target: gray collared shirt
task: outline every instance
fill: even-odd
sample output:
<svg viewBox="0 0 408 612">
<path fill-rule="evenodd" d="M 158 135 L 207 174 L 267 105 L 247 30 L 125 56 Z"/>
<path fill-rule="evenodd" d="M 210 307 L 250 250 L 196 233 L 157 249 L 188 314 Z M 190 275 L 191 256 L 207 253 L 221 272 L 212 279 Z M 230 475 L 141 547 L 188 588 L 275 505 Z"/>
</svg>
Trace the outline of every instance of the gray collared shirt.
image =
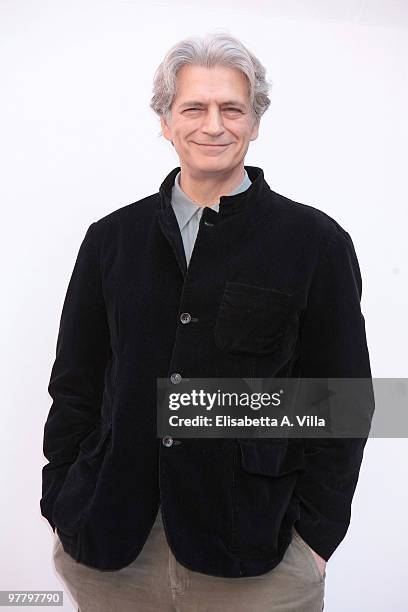
<svg viewBox="0 0 408 612">
<path fill-rule="evenodd" d="M 171 203 L 177 219 L 181 234 L 188 267 L 191 256 L 197 235 L 200 221 L 204 208 L 198 205 L 189 198 L 181 188 L 179 182 L 181 171 L 175 176 L 175 181 L 172 190 L 172 199 Z M 233 190 L 229 195 L 233 195 L 246 190 L 252 184 L 246 170 L 244 170 L 244 178 L 240 185 Z M 219 202 L 209 206 L 219 213 Z"/>
</svg>

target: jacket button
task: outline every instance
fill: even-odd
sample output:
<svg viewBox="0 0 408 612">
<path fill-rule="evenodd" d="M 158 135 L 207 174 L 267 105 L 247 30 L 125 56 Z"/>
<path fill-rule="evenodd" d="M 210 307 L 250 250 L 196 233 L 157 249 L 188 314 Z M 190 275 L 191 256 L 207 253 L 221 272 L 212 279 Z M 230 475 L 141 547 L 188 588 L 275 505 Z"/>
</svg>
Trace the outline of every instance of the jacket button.
<svg viewBox="0 0 408 612">
<path fill-rule="evenodd" d="M 182 313 L 180 317 L 181 322 L 184 324 L 189 323 L 191 320 L 191 315 L 188 313 Z"/>
<path fill-rule="evenodd" d="M 171 436 L 165 436 L 162 438 L 162 442 L 164 446 L 168 447 L 172 446 L 173 442 L 173 440 Z"/>
<path fill-rule="evenodd" d="M 178 373 L 172 373 L 170 377 L 171 382 L 175 384 L 178 384 L 182 379 L 181 375 Z"/>
</svg>

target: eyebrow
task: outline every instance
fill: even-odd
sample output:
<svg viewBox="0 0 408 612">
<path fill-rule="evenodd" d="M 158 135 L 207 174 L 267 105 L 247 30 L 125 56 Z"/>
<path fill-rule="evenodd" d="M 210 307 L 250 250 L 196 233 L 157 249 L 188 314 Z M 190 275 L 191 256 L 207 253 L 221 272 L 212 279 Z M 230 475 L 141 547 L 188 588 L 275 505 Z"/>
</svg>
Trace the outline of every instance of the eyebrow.
<svg viewBox="0 0 408 612">
<path fill-rule="evenodd" d="M 194 100 L 190 101 L 187 101 L 179 105 L 179 109 L 185 106 L 205 106 L 205 104 L 199 101 L 195 101 Z M 243 109 L 245 109 L 245 105 L 238 101 L 234 100 L 227 100 L 229 101 L 225 101 L 220 105 L 231 105 L 239 107 Z"/>
</svg>

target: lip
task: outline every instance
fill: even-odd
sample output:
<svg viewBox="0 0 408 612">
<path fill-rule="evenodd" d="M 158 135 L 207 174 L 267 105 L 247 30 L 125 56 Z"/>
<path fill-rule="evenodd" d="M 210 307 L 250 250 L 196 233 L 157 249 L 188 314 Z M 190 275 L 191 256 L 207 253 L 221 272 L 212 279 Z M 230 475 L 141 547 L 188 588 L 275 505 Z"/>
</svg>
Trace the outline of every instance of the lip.
<svg viewBox="0 0 408 612">
<path fill-rule="evenodd" d="M 223 145 L 213 145 L 201 144 L 198 142 L 193 143 L 200 147 L 203 151 L 207 151 L 207 153 L 221 153 L 221 151 L 224 151 L 229 147 L 231 143 L 230 143 Z"/>
<path fill-rule="evenodd" d="M 210 149 L 222 149 L 227 147 L 232 143 L 222 144 L 212 144 L 198 143 L 194 142 L 194 144 L 195 144 L 202 147 Z"/>
</svg>

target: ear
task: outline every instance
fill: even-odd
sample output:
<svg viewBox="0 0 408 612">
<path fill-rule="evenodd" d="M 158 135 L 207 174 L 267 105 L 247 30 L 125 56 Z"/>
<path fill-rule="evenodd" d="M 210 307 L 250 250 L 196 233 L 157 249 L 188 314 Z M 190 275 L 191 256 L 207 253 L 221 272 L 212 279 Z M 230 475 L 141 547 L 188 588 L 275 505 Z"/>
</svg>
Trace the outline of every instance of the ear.
<svg viewBox="0 0 408 612">
<path fill-rule="evenodd" d="M 260 122 L 260 118 L 256 119 L 252 129 L 250 139 L 251 141 L 256 139 L 258 137 L 259 131 Z"/>
<path fill-rule="evenodd" d="M 171 141 L 171 132 L 169 127 L 168 124 L 167 124 L 164 116 L 160 116 L 160 120 L 161 128 L 163 135 L 167 140 Z"/>
</svg>

